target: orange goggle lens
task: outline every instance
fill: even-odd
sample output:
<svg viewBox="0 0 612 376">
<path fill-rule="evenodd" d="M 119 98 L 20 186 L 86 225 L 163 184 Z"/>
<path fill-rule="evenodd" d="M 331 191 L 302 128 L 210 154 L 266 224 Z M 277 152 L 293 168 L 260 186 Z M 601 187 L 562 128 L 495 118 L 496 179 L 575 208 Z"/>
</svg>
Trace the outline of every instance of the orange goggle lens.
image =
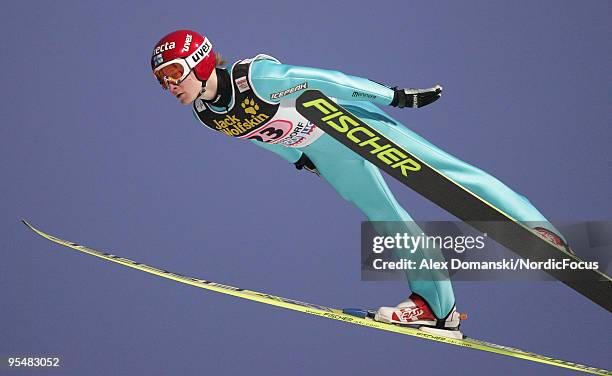
<svg viewBox="0 0 612 376">
<path fill-rule="evenodd" d="M 186 77 L 189 72 L 179 63 L 173 63 L 156 70 L 154 74 L 162 87 L 167 90 L 170 83 L 177 85 Z"/>
</svg>

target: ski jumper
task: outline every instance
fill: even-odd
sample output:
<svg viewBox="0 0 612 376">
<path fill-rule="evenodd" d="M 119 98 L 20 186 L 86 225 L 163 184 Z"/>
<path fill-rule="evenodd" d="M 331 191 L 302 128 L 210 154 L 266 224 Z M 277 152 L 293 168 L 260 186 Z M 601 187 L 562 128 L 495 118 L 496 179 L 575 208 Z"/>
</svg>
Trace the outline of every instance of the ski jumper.
<svg viewBox="0 0 612 376">
<path fill-rule="evenodd" d="M 496 206 L 521 222 L 536 221 L 545 223 L 550 231 L 558 232 L 529 201 L 489 174 L 441 150 L 382 111 L 375 105 L 390 105 L 395 90 L 364 78 L 347 75 L 336 71 L 286 65 L 267 55 L 259 55 L 251 59 L 241 60 L 224 70 L 217 68 L 217 72 L 231 81 L 231 101 L 224 107 L 217 107 L 198 98 L 194 103 L 192 112 L 200 122 L 207 127 L 234 137 L 249 139 L 255 144 L 273 152 L 293 164 L 304 154 L 313 162 L 322 177 L 345 199 L 357 207 L 371 221 L 401 221 L 393 229 L 377 228 L 378 233 L 393 235 L 400 230 L 412 236 L 419 236 L 423 231 L 413 223 L 405 223 L 413 220 L 397 201 L 385 182 L 378 168 L 337 141 L 300 115 L 295 109 L 295 99 L 306 89 L 316 89 L 337 100 L 339 104 L 423 161 Z M 411 290 L 424 298 L 438 318 L 444 318 L 454 306 L 455 300 L 450 279 L 439 279 L 439 271 L 406 271 Z M 418 249 L 414 254 L 397 254 L 417 262 L 426 256 Z M 443 260 L 442 254 L 428 249 L 426 257 Z M 438 273 L 428 277 L 426 273 Z"/>
</svg>

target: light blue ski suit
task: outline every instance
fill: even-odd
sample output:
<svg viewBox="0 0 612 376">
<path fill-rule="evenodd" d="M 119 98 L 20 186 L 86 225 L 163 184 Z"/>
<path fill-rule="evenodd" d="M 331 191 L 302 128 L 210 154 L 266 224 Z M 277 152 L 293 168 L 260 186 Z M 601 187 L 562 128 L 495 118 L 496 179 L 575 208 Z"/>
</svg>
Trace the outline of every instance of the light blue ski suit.
<svg viewBox="0 0 612 376">
<path fill-rule="evenodd" d="M 235 92 L 251 89 L 256 96 L 268 103 L 276 104 L 283 103 L 290 109 L 295 100 L 305 88 L 320 90 L 328 96 L 337 99 L 339 104 L 426 163 L 493 204 L 519 221 L 539 221 L 548 223 L 545 217 L 524 197 L 513 191 L 497 179 L 477 168 L 466 163 L 438 148 L 383 112 L 377 105 L 389 105 L 393 98 L 394 90 L 370 80 L 344 74 L 340 72 L 281 64 L 278 60 L 265 55 L 259 55 L 255 58 L 237 62 L 228 69 L 229 73 L 238 64 L 250 64 L 247 82 L 243 81 Z M 304 153 L 309 157 L 325 180 L 345 199 L 354 205 L 371 221 L 412 221 L 411 216 L 401 207 L 383 179 L 379 169 L 328 135 L 322 132 L 313 142 L 305 146 L 295 145 L 288 147 L 282 144 L 252 141 L 257 145 L 273 152 L 292 164 Z M 407 272 L 407 277 L 411 290 L 424 298 L 438 318 L 444 318 L 456 303 L 450 280 L 428 280 L 420 276 L 416 278 Z M 421 230 L 413 225 L 406 225 L 404 231 L 415 236 L 421 235 Z M 223 109 L 209 105 L 208 109 L 223 113 Z M 424 255 L 418 250 L 412 258 L 417 260 Z M 200 103 L 193 106 L 197 118 L 197 108 L 204 106 Z M 550 224 L 550 230 L 558 233 Z M 232 100 L 231 107 L 237 104 Z"/>
</svg>

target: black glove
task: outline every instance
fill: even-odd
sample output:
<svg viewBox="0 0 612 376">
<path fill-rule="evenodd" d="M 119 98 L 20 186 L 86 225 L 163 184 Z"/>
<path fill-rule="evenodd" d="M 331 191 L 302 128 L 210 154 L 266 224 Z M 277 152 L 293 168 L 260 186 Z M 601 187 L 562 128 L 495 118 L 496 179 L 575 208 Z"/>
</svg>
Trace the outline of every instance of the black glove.
<svg viewBox="0 0 612 376">
<path fill-rule="evenodd" d="M 295 162 L 294 163 L 295 167 L 299 170 L 306 169 L 306 170 L 315 174 L 320 177 L 320 174 L 313 162 L 305 155 L 307 154 L 302 154 L 300 158 Z"/>
<path fill-rule="evenodd" d="M 426 89 L 399 89 L 394 86 L 394 97 L 390 105 L 395 107 L 402 108 L 406 107 L 419 108 L 432 103 L 439 99 L 442 93 L 442 88 L 439 84 L 433 87 Z"/>
</svg>

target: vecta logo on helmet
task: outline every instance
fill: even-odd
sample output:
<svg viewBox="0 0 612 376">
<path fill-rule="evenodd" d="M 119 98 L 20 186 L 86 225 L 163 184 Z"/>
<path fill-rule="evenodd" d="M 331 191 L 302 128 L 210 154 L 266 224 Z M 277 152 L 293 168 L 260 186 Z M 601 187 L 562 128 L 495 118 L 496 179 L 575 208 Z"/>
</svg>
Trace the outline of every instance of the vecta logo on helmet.
<svg viewBox="0 0 612 376">
<path fill-rule="evenodd" d="M 191 34 L 187 34 L 185 40 L 184 45 L 181 51 L 184 52 L 188 52 L 190 44 L 192 40 L 192 36 Z"/>
<path fill-rule="evenodd" d="M 155 55 L 165 51 L 171 50 L 175 48 L 175 42 L 165 42 L 167 43 L 157 46 L 153 52 L 153 55 Z"/>
</svg>

